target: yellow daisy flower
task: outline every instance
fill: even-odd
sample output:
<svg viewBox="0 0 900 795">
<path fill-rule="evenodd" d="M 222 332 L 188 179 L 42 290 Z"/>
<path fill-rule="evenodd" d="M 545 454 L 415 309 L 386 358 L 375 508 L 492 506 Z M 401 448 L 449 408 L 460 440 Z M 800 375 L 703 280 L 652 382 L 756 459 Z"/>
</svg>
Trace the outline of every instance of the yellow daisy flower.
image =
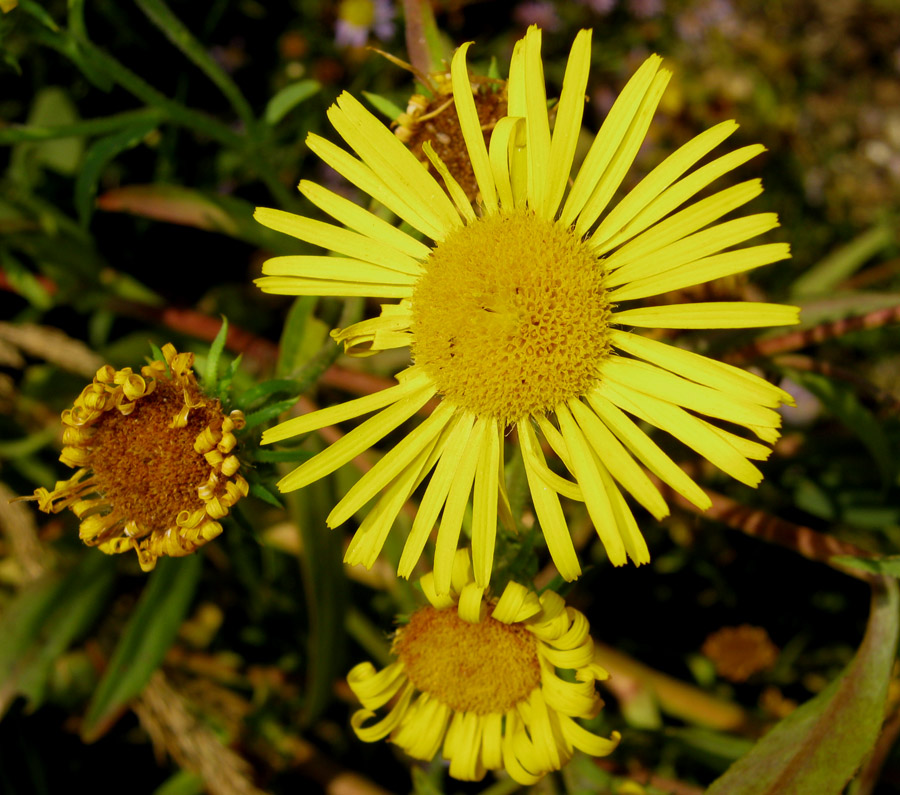
<svg viewBox="0 0 900 795">
<path fill-rule="evenodd" d="M 239 410 L 224 416 L 218 401 L 202 395 L 192 369 L 193 353 L 178 353 L 170 343 L 162 348 L 165 361 L 153 361 L 137 374 L 130 368 L 117 370 L 106 364 L 76 400 L 73 407 L 62 413 L 64 447 L 59 460 L 79 471 L 69 480 L 58 482 L 52 491 L 41 487 L 33 493 L 41 511 L 57 513 L 69 507 L 81 521 L 80 536 L 85 543 L 111 555 L 134 549 L 144 572 L 153 569 L 159 556 L 185 556 L 223 532 L 219 521 L 240 498 L 248 494 L 248 482 L 238 474 L 240 463 L 232 451 L 237 443 L 233 432 L 243 427 L 245 418 Z"/>
<path fill-rule="evenodd" d="M 346 92 L 328 112 L 330 121 L 359 158 L 318 136 L 309 135 L 308 146 L 332 167 L 432 242 L 426 243 L 315 183 L 301 181 L 299 190 L 343 227 L 272 209 L 256 211 L 262 224 L 343 256 L 280 256 L 266 261 L 258 285 L 267 292 L 295 295 L 369 296 L 395 299 L 376 317 L 333 333 L 352 355 L 410 346 L 413 362 L 389 389 L 286 421 L 263 435 L 267 444 L 370 413 L 378 413 L 279 481 L 282 492 L 300 488 L 334 471 L 399 427 L 437 395 L 440 406 L 359 480 L 328 515 L 329 527 L 339 526 L 377 497 L 348 548 L 346 562 L 372 566 L 403 503 L 433 470 L 399 563 L 399 574 L 409 577 L 441 512 L 434 563 L 436 589 L 447 594 L 465 508 L 474 491 L 471 530 L 475 579 L 481 588 L 489 584 L 498 514 L 509 517 L 503 479 L 504 435 L 516 427 L 535 510 L 555 565 L 567 581 L 581 574 L 559 497 L 583 501 L 613 564 L 648 562 L 647 547 L 621 489 L 660 519 L 669 509 L 644 468 L 701 509 L 711 504 L 704 491 L 655 444 L 635 420 L 665 430 L 740 482 L 756 487 L 763 476 L 751 460 L 765 460 L 780 431 L 779 403 L 792 401 L 787 393 L 753 374 L 634 332 L 633 328 L 692 329 L 760 327 L 798 322 L 797 308 L 766 303 L 723 302 L 620 306 L 788 258 L 789 246 L 781 243 L 732 248 L 779 225 L 774 213 L 718 220 L 760 194 L 761 183 L 754 179 L 690 202 L 715 179 L 764 151 L 761 145 L 745 146 L 695 168 L 696 164 L 737 129 L 736 122 L 724 122 L 694 138 L 668 157 L 614 207 L 609 206 L 644 138 L 669 77 L 658 56 L 650 56 L 628 83 L 599 131 L 570 188 L 569 178 L 581 125 L 591 46 L 591 31 L 580 31 L 572 47 L 551 134 L 540 53 L 541 32 L 533 26 L 514 49 L 508 85 L 509 116 L 499 119 L 487 145 L 478 123 L 463 44 L 452 59 L 453 97 L 482 200 L 477 212 L 429 145 L 423 147 L 446 185 L 447 193 L 395 136 Z M 546 465 L 540 435 L 573 476 L 566 479 Z M 765 445 L 709 420 L 722 420 L 759 438 Z"/>
<path fill-rule="evenodd" d="M 367 743 L 388 737 L 414 759 L 431 760 L 441 748 L 451 776 L 463 780 L 480 780 L 487 770 L 504 770 L 516 781 L 527 786 L 566 764 L 577 749 L 596 757 L 610 754 L 621 738 L 615 731 L 609 740 L 590 733 L 573 719 L 594 717 L 604 705 L 595 688 L 595 681 L 608 678 L 607 672 L 594 661 L 594 649 L 587 619 L 550 590 L 539 597 L 520 584 L 509 582 L 499 599 L 488 599 L 474 580 L 468 549 L 455 552 L 449 595 L 438 595 L 432 572 L 419 581 L 430 604 L 414 612 L 395 634 L 392 650 L 397 660 L 379 672 L 368 661 L 354 666 L 346 681 L 364 706 L 351 717 L 355 733 Z M 391 702 L 389 712 L 380 720 L 366 726 L 377 710 Z M 570 671 L 569 679 L 560 677 L 558 670 Z"/>
</svg>

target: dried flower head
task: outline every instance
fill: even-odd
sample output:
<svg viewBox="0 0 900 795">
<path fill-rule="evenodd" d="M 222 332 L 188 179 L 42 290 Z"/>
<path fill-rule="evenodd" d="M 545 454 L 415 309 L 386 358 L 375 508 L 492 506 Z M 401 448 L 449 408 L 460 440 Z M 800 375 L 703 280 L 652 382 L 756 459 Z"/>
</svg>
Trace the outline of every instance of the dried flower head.
<svg viewBox="0 0 900 795">
<path fill-rule="evenodd" d="M 240 410 L 224 417 L 219 401 L 202 395 L 192 369 L 193 353 L 178 353 L 169 343 L 162 349 L 164 361 L 155 360 L 142 368 L 140 376 L 128 368 L 116 370 L 108 364 L 100 369 L 72 406 L 62 413 L 64 447 L 59 460 L 78 470 L 70 480 L 58 482 L 53 490 L 38 488 L 34 495 L 41 510 L 56 513 L 69 507 L 80 520 L 81 540 L 110 555 L 134 549 L 144 572 L 153 569 L 159 556 L 185 556 L 223 532 L 219 521 L 240 498 L 248 494 L 248 482 L 238 474 L 240 463 L 233 451 L 237 442 L 234 433 L 245 425 Z"/>
</svg>

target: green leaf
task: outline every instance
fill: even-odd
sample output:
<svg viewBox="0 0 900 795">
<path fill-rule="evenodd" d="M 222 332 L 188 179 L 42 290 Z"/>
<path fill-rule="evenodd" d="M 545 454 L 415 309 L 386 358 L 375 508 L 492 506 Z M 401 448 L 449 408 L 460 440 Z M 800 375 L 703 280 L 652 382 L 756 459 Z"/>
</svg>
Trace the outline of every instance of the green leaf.
<svg viewBox="0 0 900 795">
<path fill-rule="evenodd" d="M 793 283 L 790 294 L 792 299 L 802 298 L 818 295 L 827 295 L 833 291 L 846 279 L 858 271 L 867 261 L 893 244 L 896 240 L 893 224 L 879 224 L 866 231 L 849 243 L 841 247 L 809 269 Z"/>
<path fill-rule="evenodd" d="M 208 790 L 202 778 L 187 770 L 180 770 L 169 778 L 161 785 L 155 789 L 152 795 L 201 795 Z"/>
<path fill-rule="evenodd" d="M 362 93 L 373 107 L 390 120 L 395 121 L 404 113 L 403 109 L 390 100 L 380 95 L 371 92 L 363 91 Z"/>
<path fill-rule="evenodd" d="M 294 108 L 314 95 L 322 88 L 316 80 L 308 79 L 290 84 L 279 91 L 268 101 L 264 113 L 266 123 L 273 126 L 279 122 Z"/>
<path fill-rule="evenodd" d="M 893 481 L 894 464 L 889 444 L 881 423 L 875 417 L 858 399 L 851 385 L 836 381 L 819 374 L 784 368 L 790 378 L 807 389 L 820 400 L 828 410 L 859 438 L 871 454 L 878 468 L 883 483 L 887 485 Z"/>
<path fill-rule="evenodd" d="M 256 385 L 248 389 L 239 396 L 235 402 L 236 406 L 242 410 L 244 410 L 260 400 L 271 396 L 279 392 L 288 393 L 294 395 L 299 395 L 297 381 L 286 379 L 273 379 Z"/>
<path fill-rule="evenodd" d="M 279 346 L 279 356 L 276 368 L 276 374 L 281 377 L 289 375 L 302 363 L 300 360 L 309 323 L 318 302 L 318 298 L 313 296 L 302 296 L 295 299 L 288 313 L 283 329 Z"/>
<path fill-rule="evenodd" d="M 0 263 L 12 289 L 27 300 L 34 308 L 44 311 L 50 309 L 53 304 L 52 297 L 30 270 L 4 248 L 0 252 Z"/>
<path fill-rule="evenodd" d="M 842 675 L 817 695 L 779 723 L 707 790 L 707 795 L 838 795 L 871 750 L 881 729 L 900 625 L 900 589 L 893 579 L 882 579 L 873 585 L 872 604 L 866 633 L 855 657 Z"/>
<path fill-rule="evenodd" d="M 135 147 L 152 131 L 158 127 L 159 123 L 158 119 L 153 117 L 143 120 L 131 127 L 100 139 L 93 143 L 87 151 L 79 170 L 75 185 L 74 203 L 81 225 L 87 226 L 93 211 L 93 204 L 97 191 L 97 185 L 104 169 L 112 160 L 122 152 Z"/>
<path fill-rule="evenodd" d="M 293 407 L 297 401 L 296 397 L 290 399 L 278 402 L 252 413 L 246 416 L 246 428 L 251 428 L 271 420 L 277 417 L 285 411 Z"/>
<path fill-rule="evenodd" d="M 214 393 L 217 387 L 219 364 L 226 340 L 228 331 L 228 323 L 227 319 L 223 314 L 222 319 L 222 324 L 213 341 L 210 347 L 205 366 L 203 376 L 203 385 L 207 392 Z"/>
<path fill-rule="evenodd" d="M 333 495 L 329 492 L 329 480 L 320 480 L 303 489 L 286 495 L 291 517 L 300 530 L 303 553 L 301 563 L 309 624 L 306 651 L 308 658 L 306 697 L 302 722 L 304 726 L 313 726 L 331 700 L 335 681 L 344 669 L 345 625 L 347 590 L 346 578 L 343 572 L 341 534 L 323 530 L 329 505 L 333 504 Z"/>
<path fill-rule="evenodd" d="M 10 162 L 10 172 L 16 175 L 17 181 L 28 183 L 29 163 L 49 169 L 67 176 L 73 176 L 78 170 L 84 148 L 83 138 L 66 138 L 39 142 L 29 142 L 16 145 L 13 149 Z M 35 96 L 27 120 L 27 125 L 39 127 L 75 123 L 78 119 L 77 109 L 67 93 L 61 88 L 54 86 L 47 86 L 39 90 Z"/>
<path fill-rule="evenodd" d="M 18 6 L 21 11 L 29 14 L 50 30 L 55 32 L 60 30 L 58 26 L 49 14 L 43 7 L 33 0 L 19 0 Z"/>
<path fill-rule="evenodd" d="M 171 646 L 191 603 L 202 569 L 202 557 L 196 554 L 181 558 L 165 558 L 160 560 L 150 577 L 142 595 L 110 659 L 106 670 L 88 706 L 81 733 L 84 742 L 93 742 L 105 733 L 127 708 L 130 701 L 139 695 Z"/>
<path fill-rule="evenodd" d="M 900 578 L 900 555 L 871 558 L 864 558 L 847 555 L 838 555 L 830 558 L 830 562 L 858 569 L 880 575 L 896 578 Z"/>
<path fill-rule="evenodd" d="M 0 623 L 0 692 L 21 693 L 27 696 L 34 707 L 43 701 L 53 662 L 91 626 L 105 603 L 114 579 L 115 568 L 111 560 L 104 555 L 93 552 L 84 555 L 78 566 L 64 577 L 51 575 L 21 592 L 4 610 Z"/>
<path fill-rule="evenodd" d="M 307 460 L 315 454 L 309 451 L 296 449 L 284 450 L 256 449 L 253 454 L 254 460 L 265 463 L 302 461 Z"/>
<path fill-rule="evenodd" d="M 283 509 L 284 505 L 275 494 L 259 483 L 251 483 L 249 486 L 249 494 L 279 509 Z"/>
<path fill-rule="evenodd" d="M 27 666 L 19 678 L 17 690 L 29 700 L 29 709 L 34 709 L 41 705 L 45 699 L 54 664 L 73 642 L 82 637 L 94 624 L 98 616 L 106 605 L 115 580 L 116 567 L 112 559 L 95 551 L 88 551 L 83 556 L 81 563 L 66 579 L 56 601 L 56 607 L 43 623 L 39 640 L 27 658 Z"/>
</svg>

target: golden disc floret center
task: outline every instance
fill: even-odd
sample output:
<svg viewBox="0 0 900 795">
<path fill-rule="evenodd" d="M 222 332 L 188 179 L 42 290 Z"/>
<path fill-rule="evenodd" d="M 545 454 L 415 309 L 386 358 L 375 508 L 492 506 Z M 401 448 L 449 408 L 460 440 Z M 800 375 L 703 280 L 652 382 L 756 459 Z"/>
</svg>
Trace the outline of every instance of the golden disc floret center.
<svg viewBox="0 0 900 795">
<path fill-rule="evenodd" d="M 106 412 L 96 423 L 89 444 L 92 450 L 91 464 L 97 489 L 118 514 L 132 518 L 143 531 L 162 530 L 175 524 L 177 515 L 183 510 L 194 511 L 203 506 L 197 490 L 208 480 L 211 469 L 204 456 L 195 451 L 194 444 L 198 435 L 219 412 L 217 401 L 214 407 L 200 405 L 191 411 L 183 427 L 171 428 L 171 421 L 185 403 L 183 389 L 164 379 L 159 379 L 155 391 L 138 401 L 132 412 L 126 415 L 114 410 Z M 199 404 L 200 392 L 195 389 L 191 401 Z"/>
<path fill-rule="evenodd" d="M 570 228 L 523 210 L 484 217 L 451 232 L 432 252 L 415 287 L 412 299 L 413 359 L 431 376 L 440 394 L 473 413 L 511 423 L 530 415 L 553 411 L 559 404 L 589 391 L 598 379 L 599 366 L 610 351 L 608 330 L 610 306 L 603 286 L 603 265 Z"/>
<path fill-rule="evenodd" d="M 504 624 L 488 615 L 475 625 L 462 620 L 455 609 L 439 609 L 427 606 L 413 613 L 408 624 L 397 631 L 392 650 L 402 662 L 408 678 L 419 691 L 428 694 L 457 711 L 484 715 L 494 713 L 504 714 L 540 686 L 541 678 L 536 639 L 522 624 Z"/>
</svg>

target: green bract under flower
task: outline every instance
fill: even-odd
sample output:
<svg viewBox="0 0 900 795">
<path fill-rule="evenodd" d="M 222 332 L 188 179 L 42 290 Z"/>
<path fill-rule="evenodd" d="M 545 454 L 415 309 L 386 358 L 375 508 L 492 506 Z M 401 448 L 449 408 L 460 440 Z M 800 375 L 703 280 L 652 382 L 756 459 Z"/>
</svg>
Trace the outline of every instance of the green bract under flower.
<svg viewBox="0 0 900 795">
<path fill-rule="evenodd" d="M 446 594 L 465 512 L 471 497 L 474 580 L 484 588 L 490 579 L 498 514 L 509 517 L 503 474 L 505 438 L 515 427 L 536 514 L 556 566 L 568 581 L 581 573 L 559 498 L 583 501 L 613 564 L 646 563 L 650 554 L 624 496 L 626 492 L 657 519 L 669 510 L 648 472 L 701 509 L 711 504 L 702 489 L 648 436 L 639 421 L 666 431 L 738 481 L 755 487 L 763 477 L 752 461 L 765 459 L 779 434 L 778 406 L 791 396 L 755 375 L 640 334 L 633 329 L 725 329 L 763 327 L 797 322 L 797 308 L 764 303 L 726 302 L 653 305 L 653 297 L 788 258 L 787 243 L 736 247 L 779 225 L 772 212 L 720 220 L 762 193 L 761 182 L 753 179 L 696 199 L 710 184 L 764 150 L 755 144 L 706 160 L 738 127 L 725 121 L 682 145 L 614 206 L 610 205 L 641 145 L 670 75 L 655 54 L 645 61 L 616 100 L 572 182 L 570 176 L 581 127 L 592 34 L 583 30 L 573 43 L 551 132 L 540 52 L 541 32 L 533 26 L 514 49 L 507 86 L 508 114 L 495 123 L 487 144 L 479 122 L 466 61 L 467 44 L 459 48 L 451 65 L 452 95 L 481 200 L 474 208 L 449 169 L 427 145 L 423 149 L 443 182 L 443 188 L 392 133 L 346 92 L 329 111 L 329 119 L 355 155 L 313 134 L 307 143 L 325 162 L 412 227 L 414 236 L 315 183 L 301 182 L 300 192 L 339 223 L 335 225 L 271 209 L 257 210 L 259 222 L 341 256 L 280 256 L 266 262 L 259 285 L 264 291 L 294 295 L 368 296 L 391 299 L 380 315 L 335 333 L 350 354 L 362 355 L 409 346 L 413 363 L 390 389 L 284 422 L 264 435 L 265 444 L 372 413 L 371 417 L 278 483 L 283 492 L 300 488 L 337 469 L 405 423 L 435 397 L 438 408 L 382 457 L 343 497 L 328 517 L 329 526 L 339 526 L 374 499 L 346 554 L 346 561 L 372 566 L 399 511 L 421 482 L 428 481 L 399 565 L 399 574 L 409 577 L 436 523 L 435 588 Z M 551 448 L 569 474 L 565 478 L 547 464 L 542 443 Z"/>
</svg>

